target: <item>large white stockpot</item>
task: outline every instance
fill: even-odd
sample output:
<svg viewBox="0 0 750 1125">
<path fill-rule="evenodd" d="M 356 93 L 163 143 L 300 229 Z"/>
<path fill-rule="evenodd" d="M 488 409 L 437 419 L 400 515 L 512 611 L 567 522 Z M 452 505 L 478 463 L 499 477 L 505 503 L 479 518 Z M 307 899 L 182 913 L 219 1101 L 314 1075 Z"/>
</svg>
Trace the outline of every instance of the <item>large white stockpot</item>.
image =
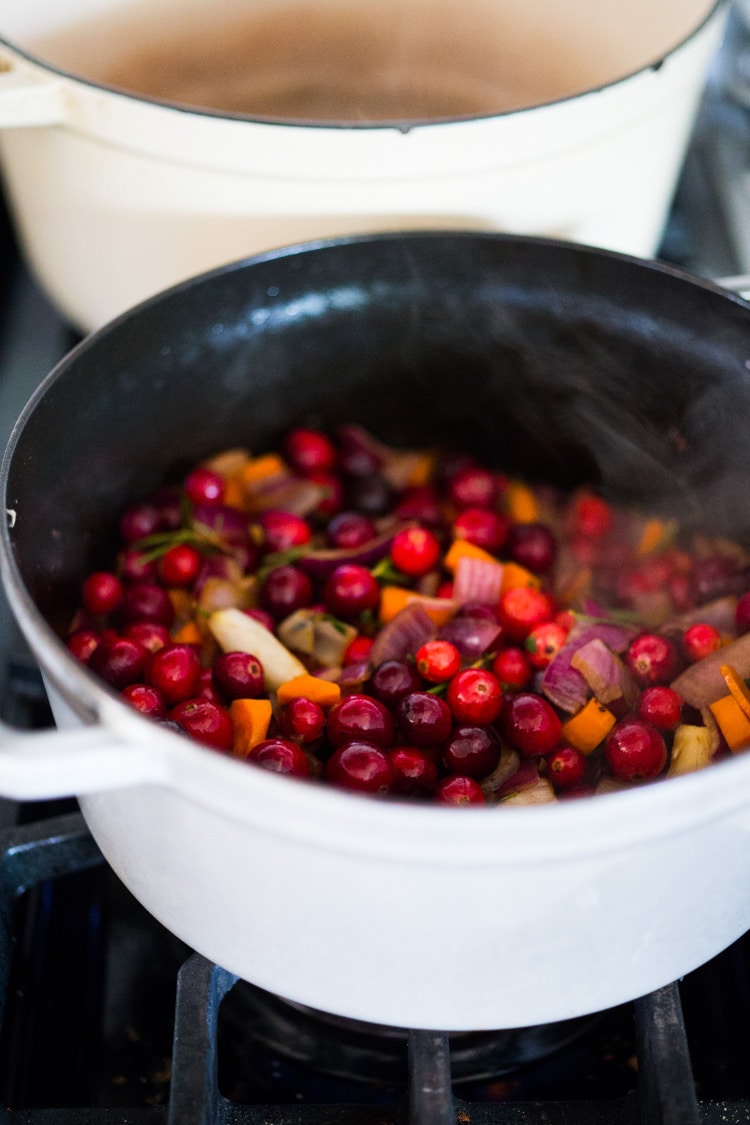
<svg viewBox="0 0 750 1125">
<path fill-rule="evenodd" d="M 36 40 L 53 41 L 56 30 L 122 6 L 121 0 L 6 0 L 0 15 L 0 163 L 23 248 L 41 284 L 72 323 L 84 330 L 93 329 L 139 300 L 183 278 L 241 256 L 306 239 L 389 229 L 469 227 L 546 234 L 647 256 L 655 253 L 709 63 L 720 43 L 727 0 L 568 0 L 479 0 L 465 8 L 465 24 L 476 18 L 478 40 L 502 33 L 502 19 L 520 24 L 519 41 L 532 55 L 542 27 L 547 36 L 538 67 L 553 66 L 575 47 L 589 77 L 583 91 L 530 109 L 410 127 L 339 127 L 274 123 L 159 104 L 80 79 L 36 53 Z M 174 7 L 181 21 L 198 17 L 200 1 L 149 0 L 149 9 Z M 431 0 L 411 0 L 429 22 Z M 353 8 L 365 0 L 339 0 Z"/>
</svg>

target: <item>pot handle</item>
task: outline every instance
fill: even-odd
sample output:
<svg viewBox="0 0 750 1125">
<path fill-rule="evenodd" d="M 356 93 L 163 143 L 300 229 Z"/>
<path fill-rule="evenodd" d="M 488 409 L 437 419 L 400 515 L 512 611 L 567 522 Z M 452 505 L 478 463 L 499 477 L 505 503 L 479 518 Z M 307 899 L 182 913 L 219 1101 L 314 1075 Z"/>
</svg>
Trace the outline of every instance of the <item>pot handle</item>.
<svg viewBox="0 0 750 1125">
<path fill-rule="evenodd" d="M 13 128 L 47 126 L 61 123 L 66 115 L 64 81 L 54 78 L 42 79 L 17 67 L 13 58 L 0 52 L 0 128 Z"/>
<path fill-rule="evenodd" d="M 37 800 L 71 796 L 164 781 L 168 775 L 165 760 L 148 746 L 144 747 L 117 737 L 102 725 L 83 726 L 61 730 L 52 729 L 28 733 L 18 731 L 0 722 L 0 795 L 15 800 Z"/>
</svg>

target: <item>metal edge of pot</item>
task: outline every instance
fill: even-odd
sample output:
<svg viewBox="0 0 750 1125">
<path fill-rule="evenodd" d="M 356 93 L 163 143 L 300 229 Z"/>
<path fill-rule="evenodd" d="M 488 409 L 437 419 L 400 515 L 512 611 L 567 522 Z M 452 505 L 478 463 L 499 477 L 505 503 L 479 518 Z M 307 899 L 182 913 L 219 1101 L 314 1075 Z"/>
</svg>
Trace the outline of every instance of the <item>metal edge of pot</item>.
<svg viewBox="0 0 750 1125">
<path fill-rule="evenodd" d="M 503 243 L 539 245 L 628 263 L 710 293 L 747 311 L 750 346 L 750 305 L 736 294 L 667 264 L 553 239 L 495 233 L 417 231 L 323 240 L 286 247 L 228 264 L 183 282 L 140 303 L 80 342 L 44 379 L 25 406 L 11 434 L 0 467 L 0 489 L 7 515 L 0 530 L 0 570 L 4 589 L 17 620 L 46 676 L 84 722 L 95 718 L 114 733 L 140 743 L 147 729 L 155 748 L 172 768 L 172 784 L 198 802 L 237 820 L 260 824 L 272 834 L 313 840 L 317 846 L 367 853 L 399 863 L 406 843 L 413 862 L 442 865 L 559 862 L 590 851 L 594 839 L 599 854 L 621 849 L 631 842 L 684 833 L 717 817 L 744 813 L 744 826 L 750 827 L 750 753 L 693 774 L 592 800 L 562 803 L 540 809 L 509 809 L 499 816 L 493 808 L 475 808 L 456 816 L 437 807 L 368 800 L 323 786 L 280 778 L 209 752 L 194 743 L 149 724 L 76 662 L 35 606 L 16 566 L 10 532 L 14 520 L 7 495 L 8 477 L 14 451 L 26 423 L 51 386 L 61 379 L 82 353 L 106 344 L 107 337 L 115 328 L 136 320 L 141 310 L 150 309 L 188 289 L 210 284 L 212 279 L 246 271 L 263 262 L 307 255 L 344 245 L 365 246 L 371 242 L 481 238 Z"/>
</svg>

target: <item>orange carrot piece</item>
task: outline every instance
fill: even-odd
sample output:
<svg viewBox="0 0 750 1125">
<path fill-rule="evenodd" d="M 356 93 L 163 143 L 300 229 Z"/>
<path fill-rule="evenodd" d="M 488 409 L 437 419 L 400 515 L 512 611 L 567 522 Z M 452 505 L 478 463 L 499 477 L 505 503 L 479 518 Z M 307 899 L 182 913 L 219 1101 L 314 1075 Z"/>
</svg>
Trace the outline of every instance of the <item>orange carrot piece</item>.
<svg viewBox="0 0 750 1125">
<path fill-rule="evenodd" d="M 519 523 L 535 523 L 539 517 L 539 506 L 535 495 L 529 487 L 519 482 L 511 481 L 508 486 L 505 495 L 506 511 L 513 521 Z"/>
<path fill-rule="evenodd" d="M 193 603 L 192 599 L 186 590 L 175 587 L 168 590 L 168 595 L 174 609 L 175 616 L 178 620 L 186 618 L 192 614 L 193 607 Z"/>
<path fill-rule="evenodd" d="M 590 699 L 579 712 L 562 725 L 562 738 L 571 746 L 577 749 L 584 755 L 588 755 L 604 740 L 616 723 L 616 717 L 605 707 L 595 699 Z"/>
<path fill-rule="evenodd" d="M 247 499 L 241 471 L 225 478 L 223 502 L 226 506 L 245 511 L 247 507 Z"/>
<path fill-rule="evenodd" d="M 454 572 L 461 558 L 471 558 L 493 563 L 499 566 L 503 565 L 491 554 L 479 547 L 463 539 L 455 539 L 451 545 L 443 560 L 444 567 L 451 572 Z"/>
<path fill-rule="evenodd" d="M 663 521 L 656 518 L 650 518 L 646 523 L 636 550 L 637 555 L 642 557 L 650 554 L 658 548 L 664 539 L 667 530 L 667 526 Z"/>
<path fill-rule="evenodd" d="M 727 664 L 721 664 L 719 670 L 726 683 L 730 693 L 739 705 L 750 721 L 750 693 L 744 681 L 733 667 Z"/>
<path fill-rule="evenodd" d="M 297 698 L 306 698 L 316 703 L 324 709 L 328 709 L 338 703 L 341 697 L 341 690 L 338 684 L 307 674 L 302 674 L 280 685 L 277 691 L 277 698 L 280 705 Z"/>
<path fill-rule="evenodd" d="M 417 487 L 429 484 L 434 474 L 436 462 L 436 457 L 434 453 L 425 452 L 418 455 L 416 459 L 407 484 L 412 487 Z"/>
<path fill-rule="evenodd" d="M 388 624 L 402 609 L 411 604 L 419 604 L 434 623 L 439 626 L 445 624 L 454 616 L 458 608 L 457 603 L 449 599 L 430 597 L 396 586 L 384 586 L 381 591 L 379 615 L 382 624 Z"/>
<path fill-rule="evenodd" d="M 284 474 L 290 470 L 282 458 L 276 454 L 270 453 L 250 460 L 242 469 L 240 475 L 242 482 L 246 485 L 252 484 L 263 479 Z"/>
<path fill-rule="evenodd" d="M 221 476 L 227 478 L 240 471 L 252 459 L 248 450 L 244 448 L 233 448 L 225 450 L 206 459 L 201 463 L 203 467 L 207 468 Z"/>
<path fill-rule="evenodd" d="M 236 756 L 246 758 L 253 748 L 265 739 L 272 716 L 272 706 L 269 699 L 247 699 L 243 698 L 232 701 L 230 705 L 230 715 L 233 725 L 234 733 L 233 752 Z"/>
<path fill-rule="evenodd" d="M 709 706 L 712 713 L 728 745 L 733 752 L 743 749 L 750 744 L 750 720 L 733 695 L 729 694 L 713 702 Z"/>
<path fill-rule="evenodd" d="M 541 588 L 541 579 L 530 571 L 516 563 L 512 562 L 505 562 L 502 564 L 503 571 L 501 589 L 501 596 L 508 590 L 521 586 L 536 588 Z"/>
<path fill-rule="evenodd" d="M 174 643 L 183 644 L 191 644 L 198 645 L 202 644 L 203 638 L 198 626 L 194 620 L 189 620 L 178 629 L 174 634 L 172 639 Z"/>
</svg>

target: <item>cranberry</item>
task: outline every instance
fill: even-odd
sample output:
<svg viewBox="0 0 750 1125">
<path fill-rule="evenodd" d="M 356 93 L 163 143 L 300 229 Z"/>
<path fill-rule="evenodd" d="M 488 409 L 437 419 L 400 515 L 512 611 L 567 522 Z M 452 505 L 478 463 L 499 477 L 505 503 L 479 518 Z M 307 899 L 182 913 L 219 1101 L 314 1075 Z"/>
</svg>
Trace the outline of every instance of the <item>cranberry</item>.
<svg viewBox="0 0 750 1125">
<path fill-rule="evenodd" d="M 492 505 L 496 496 L 496 482 L 494 476 L 490 471 L 478 466 L 466 466 L 458 471 L 450 480 L 448 491 L 451 500 L 460 508 L 468 508 L 475 507 L 486 508 Z"/>
<path fill-rule="evenodd" d="M 449 737 L 452 725 L 451 711 L 446 702 L 433 693 L 416 691 L 403 698 L 398 705 L 396 712 L 397 723 L 408 742 L 419 748 L 428 748 L 440 746 Z"/>
<path fill-rule="evenodd" d="M 342 564 L 335 569 L 326 582 L 323 595 L 326 607 L 335 616 L 346 619 L 357 617 L 361 612 L 376 608 L 380 599 L 380 585 L 367 568 L 351 564 Z"/>
<path fill-rule="evenodd" d="M 328 518 L 341 510 L 344 500 L 342 483 L 340 478 L 334 474 L 326 471 L 317 470 L 308 474 L 308 479 L 320 486 L 323 495 L 312 513 L 322 518 Z"/>
<path fill-rule="evenodd" d="M 202 467 L 198 467 L 188 474 L 184 482 L 185 493 L 192 504 L 213 506 L 222 504 L 224 496 L 225 485 L 224 478 L 211 470 Z"/>
<path fill-rule="evenodd" d="M 545 755 L 556 747 L 561 737 L 562 724 L 557 714 L 546 700 L 534 693 L 523 692 L 510 697 L 504 710 L 501 722 L 503 733 L 525 756 Z"/>
<path fill-rule="evenodd" d="M 554 564 L 557 548 L 555 537 L 546 525 L 534 523 L 516 525 L 511 528 L 506 545 L 506 552 L 512 560 L 535 574 L 542 575 L 548 573 Z"/>
<path fill-rule="evenodd" d="M 420 647 L 416 654 L 416 666 L 420 676 L 429 682 L 435 684 L 446 682 L 451 679 L 460 671 L 462 659 L 458 649 L 451 642 L 440 640 L 427 641 Z"/>
<path fill-rule="evenodd" d="M 141 683 L 127 686 L 122 690 L 122 696 L 130 705 L 143 714 L 156 719 L 164 718 L 166 714 L 165 702 L 161 693 L 155 687 Z"/>
<path fill-rule="evenodd" d="M 265 693 L 265 685 L 264 672 L 260 661 L 253 655 L 243 652 L 224 652 L 216 657 L 213 666 L 213 677 L 216 688 L 226 699 L 257 698 Z"/>
<path fill-rule="evenodd" d="M 660 730 L 670 732 L 675 730 L 681 721 L 683 703 L 679 694 L 666 686 L 654 686 L 645 689 L 640 696 L 638 702 L 638 714 L 641 719 L 652 724 Z"/>
<path fill-rule="evenodd" d="M 575 504 L 574 519 L 574 528 L 576 533 L 587 538 L 601 538 L 611 530 L 614 518 L 612 507 L 596 495 L 586 494 L 578 497 Z"/>
<path fill-rule="evenodd" d="M 270 771 L 298 777 L 308 777 L 310 773 L 309 763 L 304 752 L 296 743 L 286 739 L 272 738 L 256 744 L 249 752 L 246 760 L 255 765 Z"/>
<path fill-rule="evenodd" d="M 152 654 L 148 662 L 147 673 L 147 681 L 159 690 L 168 704 L 173 705 L 194 695 L 198 686 L 201 669 L 200 661 L 196 648 L 188 644 L 169 644 Z"/>
<path fill-rule="evenodd" d="M 338 454 L 337 463 L 341 472 L 351 477 L 364 477 L 376 474 L 382 465 L 382 459 L 372 448 L 368 448 L 359 441 L 344 437 Z"/>
<path fill-rule="evenodd" d="M 410 486 L 403 490 L 400 495 L 394 511 L 396 518 L 400 520 L 413 520 L 429 526 L 438 526 L 441 522 L 441 514 L 437 492 L 431 485 Z"/>
<path fill-rule="evenodd" d="M 549 595 L 533 587 L 517 586 L 508 590 L 502 595 L 499 605 L 499 618 L 507 636 L 513 640 L 523 641 L 537 625 L 552 620 L 555 610 L 554 603 Z"/>
<path fill-rule="evenodd" d="M 120 690 L 128 685 L 142 681 L 146 659 L 146 652 L 141 645 L 124 638 L 104 639 L 96 648 L 89 659 L 89 668 L 111 685 Z"/>
<path fill-rule="evenodd" d="M 89 575 L 83 583 L 82 596 L 83 605 L 89 613 L 96 615 L 107 615 L 115 609 L 121 600 L 123 593 L 123 589 L 120 581 L 116 575 L 110 572 L 98 571 Z"/>
<path fill-rule="evenodd" d="M 390 550 L 391 559 L 396 567 L 405 574 L 411 577 L 419 577 L 434 569 L 440 556 L 440 545 L 435 535 L 429 530 L 419 527 L 409 527 L 401 530 L 394 537 Z"/>
<path fill-rule="evenodd" d="M 318 704 L 311 700 L 303 697 L 298 697 L 289 701 L 280 708 L 278 717 L 281 730 L 287 738 L 296 739 L 303 743 L 310 743 L 315 741 L 322 735 L 326 722 L 324 710 Z"/>
<path fill-rule="evenodd" d="M 207 699 L 220 704 L 224 702 L 222 696 L 216 689 L 213 676 L 213 671 L 211 667 L 201 669 L 197 687 L 194 696 L 203 699 Z"/>
<path fill-rule="evenodd" d="M 301 474 L 306 475 L 314 471 L 331 469 L 336 459 L 336 451 L 330 439 L 324 433 L 312 429 L 298 428 L 289 432 L 286 436 L 283 447 L 287 458 L 292 466 Z"/>
<path fill-rule="evenodd" d="M 268 551 L 277 552 L 286 551 L 293 547 L 301 546 L 309 542 L 312 537 L 312 530 L 307 521 L 294 513 L 275 509 L 268 509 L 260 515 L 259 521 L 264 533 L 265 547 Z"/>
<path fill-rule="evenodd" d="M 745 584 L 734 560 L 722 555 L 716 555 L 697 561 L 692 574 L 692 583 L 695 602 L 701 604 L 722 596 L 740 593 Z"/>
<path fill-rule="evenodd" d="M 122 599 L 118 608 L 118 614 L 124 625 L 137 621 L 146 621 L 163 625 L 168 628 L 172 625 L 174 618 L 174 607 L 168 594 L 163 588 L 152 583 L 133 583 L 125 587 Z"/>
<path fill-rule="evenodd" d="M 742 635 L 750 630 L 750 593 L 744 593 L 738 600 L 735 612 L 735 617 L 738 633 Z"/>
<path fill-rule="evenodd" d="M 216 749 L 230 750 L 233 745 L 233 724 L 228 710 L 217 703 L 207 699 L 197 697 L 180 702 L 170 711 L 170 718 L 174 721 L 195 740 Z"/>
<path fill-rule="evenodd" d="M 95 650 L 102 641 L 102 635 L 96 630 L 84 627 L 76 630 L 67 638 L 67 648 L 78 660 L 85 664 L 89 662 Z"/>
<path fill-rule="evenodd" d="M 157 569 L 155 560 L 149 560 L 147 555 L 133 547 L 126 547 L 119 553 L 117 563 L 119 573 L 123 582 L 141 582 L 150 580 L 156 577 Z"/>
<path fill-rule="evenodd" d="M 436 592 L 436 597 L 443 599 L 452 600 L 454 591 L 454 584 L 452 580 L 447 580 L 440 584 Z"/>
<path fill-rule="evenodd" d="M 374 671 L 370 680 L 369 689 L 373 696 L 392 710 L 408 695 L 422 688 L 421 678 L 414 665 L 403 661 L 392 660 L 383 662 Z"/>
<path fill-rule="evenodd" d="M 436 801 L 441 804 L 452 805 L 482 805 L 486 803 L 484 794 L 478 783 L 472 778 L 460 775 L 455 775 L 445 778 L 439 783 L 435 795 Z"/>
<path fill-rule="evenodd" d="M 446 769 L 451 773 L 456 773 L 479 779 L 489 775 L 496 767 L 500 758 L 500 746 L 494 733 L 485 727 L 477 726 L 459 726 L 454 729 L 450 738 L 443 749 L 443 759 Z"/>
<path fill-rule="evenodd" d="M 313 599 L 313 588 L 309 577 L 300 569 L 291 565 L 277 567 L 267 576 L 260 589 L 260 598 L 265 608 L 277 619 L 282 619 L 297 610 L 310 605 Z"/>
<path fill-rule="evenodd" d="M 182 523 L 183 514 L 181 502 L 180 489 L 172 487 L 166 487 L 160 489 L 151 496 L 151 503 L 160 511 L 161 526 L 164 530 L 173 531 L 179 529 Z"/>
<path fill-rule="evenodd" d="M 682 638 L 682 644 L 686 655 L 691 662 L 698 662 L 717 650 L 722 645 L 722 636 L 714 626 L 706 623 L 696 623 L 684 631 Z"/>
<path fill-rule="evenodd" d="M 333 784 L 346 789 L 373 794 L 385 794 L 392 788 L 394 780 L 394 772 L 388 755 L 376 745 L 367 741 L 356 739 L 345 743 L 334 751 L 326 766 L 325 776 Z"/>
<path fill-rule="evenodd" d="M 530 681 L 532 674 L 532 667 L 526 654 L 521 648 L 509 647 L 500 651 L 492 662 L 491 669 L 500 682 L 503 688 L 523 688 Z"/>
<path fill-rule="evenodd" d="M 491 553 L 498 553 L 505 543 L 508 536 L 509 522 L 505 517 L 485 508 L 472 508 L 465 508 L 456 518 L 453 525 L 453 534 L 455 538 L 464 540 Z"/>
<path fill-rule="evenodd" d="M 528 635 L 525 642 L 525 646 L 529 661 L 533 667 L 540 669 L 546 668 L 553 660 L 567 640 L 568 631 L 552 621 L 536 626 Z"/>
<path fill-rule="evenodd" d="M 345 651 L 343 658 L 343 665 L 364 662 L 368 661 L 372 649 L 374 644 L 374 639 L 360 634 L 354 638 Z"/>
<path fill-rule="evenodd" d="M 566 745 L 557 749 L 547 760 L 549 778 L 555 790 L 569 790 L 579 785 L 583 778 L 586 770 L 586 757 L 577 749 Z"/>
<path fill-rule="evenodd" d="M 466 669 L 457 674 L 449 683 L 446 694 L 446 701 L 455 720 L 460 723 L 483 725 L 491 724 L 500 714 L 503 704 L 502 690 L 499 681 L 490 671 L 483 669 Z"/>
<path fill-rule="evenodd" d="M 168 550 L 160 559 L 158 565 L 158 572 L 161 580 L 166 586 L 189 587 L 194 583 L 198 575 L 202 561 L 202 556 L 197 549 L 187 544 L 177 544 Z"/>
<path fill-rule="evenodd" d="M 636 718 L 628 718 L 620 721 L 613 729 L 605 741 L 605 756 L 612 772 L 617 779 L 629 782 L 647 781 L 654 778 L 662 772 L 667 762 L 667 750 L 663 737 L 651 723 Z"/>
<path fill-rule="evenodd" d="M 154 534 L 162 528 L 161 512 L 154 505 L 143 503 L 127 509 L 120 518 L 119 529 L 121 538 L 127 545 Z"/>
<path fill-rule="evenodd" d="M 670 580 L 668 586 L 669 593 L 674 606 L 678 611 L 683 612 L 690 608 L 692 604 L 692 587 L 690 577 L 684 574 L 674 574 Z"/>
<path fill-rule="evenodd" d="M 257 621 L 270 631 L 273 632 L 275 628 L 275 622 L 271 614 L 259 608 L 252 608 L 242 611 L 248 616 Z"/>
<path fill-rule="evenodd" d="M 675 677 L 678 664 L 677 652 L 672 642 L 666 638 L 655 634 L 644 633 L 631 642 L 626 654 L 626 662 L 639 683 L 643 686 L 666 683 Z"/>
<path fill-rule="evenodd" d="M 366 476 L 353 477 L 347 484 L 347 493 L 348 501 L 351 507 L 367 515 L 375 517 L 388 514 L 393 507 L 394 491 L 387 479 L 380 473 L 373 473 Z"/>
<path fill-rule="evenodd" d="M 430 755 L 415 747 L 402 746 L 390 751 L 389 756 L 394 775 L 393 792 L 403 796 L 422 797 L 433 795 L 437 784 L 437 768 Z"/>
<path fill-rule="evenodd" d="M 127 626 L 124 631 L 124 635 L 129 639 L 141 644 L 147 651 L 153 653 L 171 642 L 171 636 L 169 630 L 164 626 L 154 622 L 138 621 Z"/>
<path fill-rule="evenodd" d="M 344 549 L 353 550 L 369 542 L 377 536 L 377 529 L 371 520 L 361 513 L 352 511 L 345 511 L 333 516 L 326 530 L 326 536 L 329 546 L 334 549 Z"/>
<path fill-rule="evenodd" d="M 343 698 L 329 710 L 327 722 L 327 733 L 329 741 L 335 748 L 353 739 L 362 739 L 381 747 L 390 747 L 394 739 L 394 725 L 392 715 L 381 702 L 369 696 L 354 693 Z"/>
</svg>

